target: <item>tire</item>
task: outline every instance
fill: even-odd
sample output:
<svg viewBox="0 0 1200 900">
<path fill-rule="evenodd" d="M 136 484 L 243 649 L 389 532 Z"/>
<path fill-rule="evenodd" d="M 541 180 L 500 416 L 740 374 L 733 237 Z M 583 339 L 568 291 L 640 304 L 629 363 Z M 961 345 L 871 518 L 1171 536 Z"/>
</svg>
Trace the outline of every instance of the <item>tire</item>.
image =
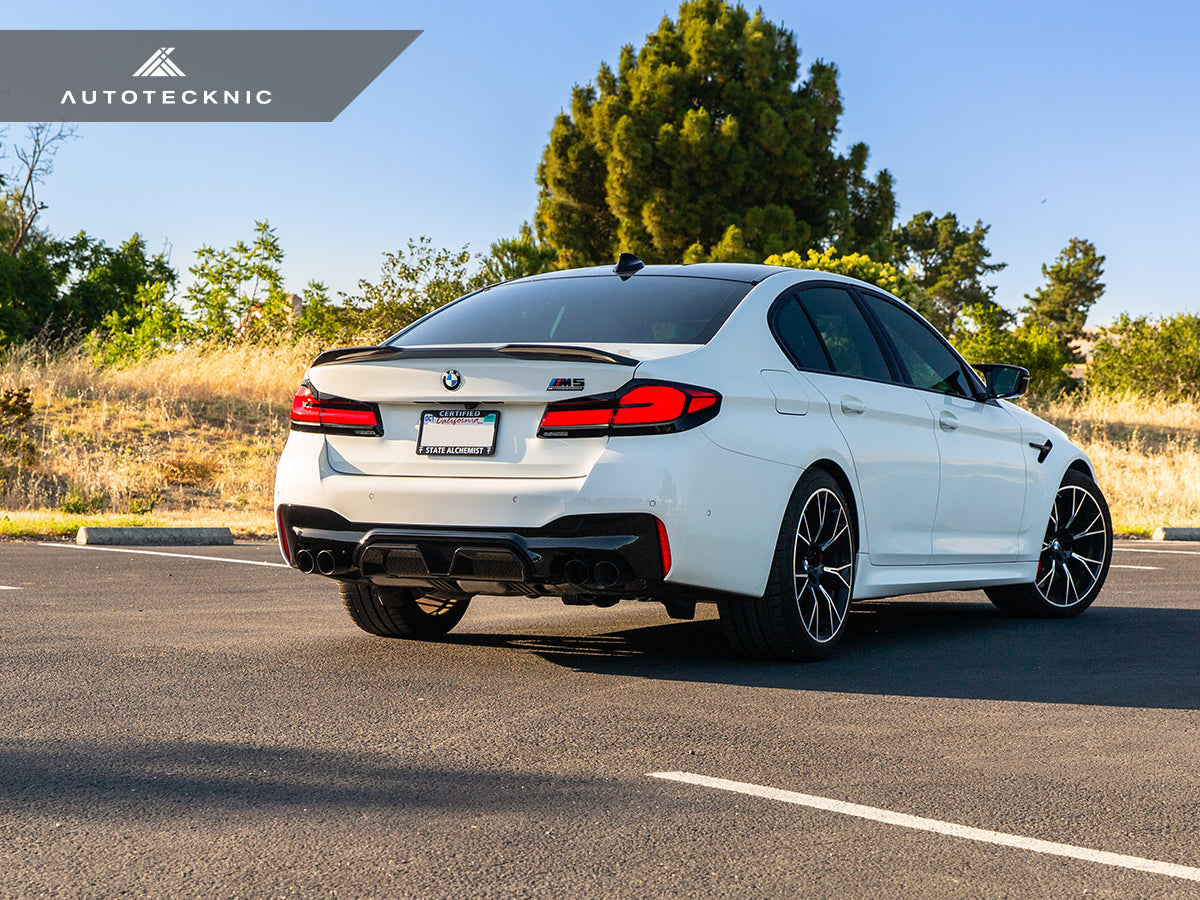
<svg viewBox="0 0 1200 900">
<path fill-rule="evenodd" d="M 1069 470 L 1055 495 L 1034 583 L 988 588 L 984 590 L 993 604 L 1009 616 L 1033 618 L 1069 618 L 1079 615 L 1092 603 L 1103 587 L 1111 560 L 1113 541 L 1112 522 L 1106 501 L 1096 482 L 1076 471 Z"/>
<path fill-rule="evenodd" d="M 855 557 L 855 534 L 848 503 L 836 481 L 825 471 L 813 468 L 800 477 L 782 521 L 765 594 L 759 599 L 731 598 L 719 602 L 720 617 L 731 647 L 742 655 L 755 658 L 791 661 L 814 661 L 828 657 L 844 632 L 851 600 Z"/>
<path fill-rule="evenodd" d="M 427 640 L 442 637 L 460 622 L 470 603 L 470 596 L 446 600 L 429 597 L 418 597 L 411 591 L 403 588 L 381 587 L 364 582 L 340 582 L 339 589 L 343 604 L 351 619 L 363 630 L 378 636 Z"/>
</svg>

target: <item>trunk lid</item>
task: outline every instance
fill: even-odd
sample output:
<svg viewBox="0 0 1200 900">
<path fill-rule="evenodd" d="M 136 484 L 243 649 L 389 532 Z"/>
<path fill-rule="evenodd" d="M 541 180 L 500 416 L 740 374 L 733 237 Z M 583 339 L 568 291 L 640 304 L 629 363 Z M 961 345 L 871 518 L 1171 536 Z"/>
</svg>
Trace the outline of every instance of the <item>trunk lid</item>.
<svg viewBox="0 0 1200 900">
<path fill-rule="evenodd" d="M 384 432 L 382 437 L 326 434 L 329 463 L 338 473 L 384 476 L 568 478 L 586 476 L 606 445 L 607 438 L 538 439 L 537 432 L 547 403 L 614 391 L 634 377 L 639 360 L 674 355 L 696 349 L 694 345 L 653 345 L 577 348 L 522 346 L 515 350 L 502 347 L 408 348 L 367 348 L 323 354 L 309 371 L 308 382 L 320 393 L 379 405 Z M 463 418 L 437 415 L 462 410 L 496 414 L 494 454 L 459 455 L 436 452 L 439 446 L 476 442 L 488 427 L 464 428 Z M 417 452 L 423 425 L 427 430 L 423 444 L 436 448 L 434 454 Z"/>
</svg>

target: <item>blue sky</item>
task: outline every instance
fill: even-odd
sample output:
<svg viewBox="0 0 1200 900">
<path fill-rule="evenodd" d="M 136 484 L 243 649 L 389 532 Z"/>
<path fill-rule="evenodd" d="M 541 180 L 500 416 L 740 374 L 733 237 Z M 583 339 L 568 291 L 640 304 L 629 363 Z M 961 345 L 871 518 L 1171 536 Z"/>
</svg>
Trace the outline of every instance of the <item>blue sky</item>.
<svg viewBox="0 0 1200 900">
<path fill-rule="evenodd" d="M 170 244 L 173 264 L 185 272 L 201 243 L 222 247 L 251 236 L 255 219 L 270 219 L 288 255 L 283 271 L 292 290 L 318 278 L 336 290 L 352 291 L 358 279 L 377 277 L 382 254 L 423 233 L 440 245 L 485 251 L 490 240 L 515 233 L 536 207 L 535 169 L 554 117 L 568 101 L 572 84 L 591 81 L 601 60 L 615 62 L 623 43 L 638 45 L 676 5 L 639 2 L 437 2 L 212 0 L 184 8 L 140 0 L 43 0 L 5 15 L 9 28 L 423 28 L 423 34 L 332 124 L 83 124 L 40 194 L 49 205 L 43 224 L 59 234 L 84 229 L 113 244 L 139 230 L 154 249 Z M 1122 311 L 1157 315 L 1200 310 L 1193 268 L 1200 243 L 1200 181 L 1197 177 L 1200 4 L 1167 0 L 1145 4 L 1011 0 L 1002 4 L 879 0 L 833 3 L 765 0 L 764 15 L 796 32 L 803 71 L 816 58 L 837 63 L 844 102 L 842 143 L 867 142 L 873 169 L 887 167 L 896 178 L 901 220 L 926 209 L 992 225 L 987 246 L 1008 268 L 994 277 L 999 302 L 1013 310 L 1043 281 L 1040 270 L 1073 237 L 1090 238 L 1106 257 L 1106 291 L 1090 320 L 1107 323 Z M 12 125 L 4 143 L 19 137 L 24 126 Z"/>
</svg>

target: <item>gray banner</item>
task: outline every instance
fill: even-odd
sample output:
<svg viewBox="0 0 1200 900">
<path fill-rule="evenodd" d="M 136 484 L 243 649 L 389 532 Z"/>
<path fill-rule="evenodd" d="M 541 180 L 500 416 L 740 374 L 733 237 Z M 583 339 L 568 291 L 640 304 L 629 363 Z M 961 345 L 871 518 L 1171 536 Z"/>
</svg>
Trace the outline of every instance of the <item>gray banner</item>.
<svg viewBox="0 0 1200 900">
<path fill-rule="evenodd" d="M 128 31 L 0 31 L 0 121 L 141 122 L 153 121 L 268 122 L 333 121 L 421 32 L 414 30 L 140 30 Z"/>
</svg>

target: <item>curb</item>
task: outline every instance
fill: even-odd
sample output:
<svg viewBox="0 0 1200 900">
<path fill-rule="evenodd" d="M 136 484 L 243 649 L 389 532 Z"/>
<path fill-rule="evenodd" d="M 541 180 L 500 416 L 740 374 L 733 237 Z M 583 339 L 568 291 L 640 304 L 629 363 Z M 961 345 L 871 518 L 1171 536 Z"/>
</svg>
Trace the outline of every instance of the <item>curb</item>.
<svg viewBox="0 0 1200 900">
<path fill-rule="evenodd" d="M 79 529 L 76 539 L 76 544 L 87 545 L 133 546 L 225 546 L 234 544 L 232 533 L 229 528 L 220 527 L 166 528 L 142 527 L 92 527 L 86 526 Z"/>
<path fill-rule="evenodd" d="M 1159 541 L 1200 541 L 1200 528 L 1169 527 L 1160 527 L 1153 532 L 1152 540 Z"/>
</svg>

